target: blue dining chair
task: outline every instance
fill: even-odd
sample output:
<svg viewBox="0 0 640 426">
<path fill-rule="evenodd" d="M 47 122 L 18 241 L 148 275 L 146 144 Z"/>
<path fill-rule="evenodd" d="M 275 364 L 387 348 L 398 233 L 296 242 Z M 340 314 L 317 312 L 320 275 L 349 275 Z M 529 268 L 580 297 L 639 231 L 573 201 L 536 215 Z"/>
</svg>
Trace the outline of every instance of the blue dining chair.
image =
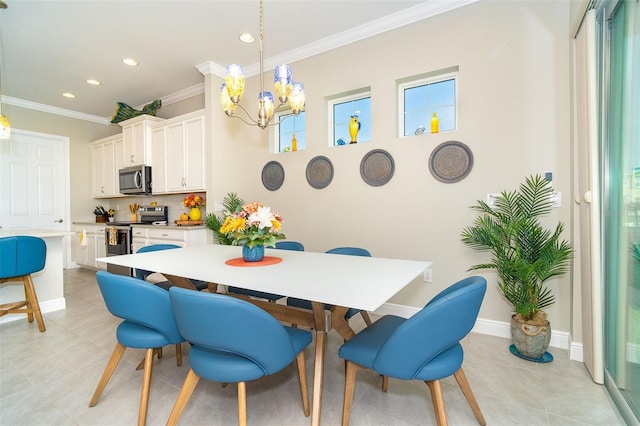
<svg viewBox="0 0 640 426">
<path fill-rule="evenodd" d="M 179 331 L 172 311 L 168 292 L 150 283 L 131 277 L 113 274 L 105 271 L 98 271 L 96 275 L 98 284 L 108 310 L 115 316 L 124 319 L 119 325 L 116 332 L 117 342 L 91 400 L 89 406 L 95 406 L 127 348 L 145 349 L 144 372 L 139 409 L 138 426 L 145 424 L 147 411 L 155 350 L 171 344 L 175 345 L 178 362 L 181 366 L 181 344 L 184 340 Z M 199 293 L 187 289 L 194 294 Z"/>
<path fill-rule="evenodd" d="M 171 302 L 180 333 L 192 344 L 189 354 L 190 369 L 166 425 L 176 425 L 200 378 L 225 383 L 237 383 L 238 391 L 238 419 L 240 425 L 246 425 L 247 420 L 246 397 L 246 382 L 277 373 L 296 360 L 304 414 L 309 417 L 309 407 L 304 350 L 313 340 L 310 332 L 283 326 L 271 315 L 249 302 L 225 295 L 189 291 L 178 287 L 172 287 L 169 292 Z M 207 327 L 202 324 L 216 324 Z"/>
<path fill-rule="evenodd" d="M 259 298 L 274 302 L 283 298 L 284 296 L 272 293 L 258 291 L 240 288 L 239 287 L 229 286 L 227 291 L 230 293 Z M 275 244 L 275 249 L 284 250 L 300 251 L 304 251 L 304 246 L 302 243 L 295 241 L 280 241 Z"/>
<path fill-rule="evenodd" d="M 486 425 L 485 420 L 462 369 L 463 349 L 460 342 L 471 330 L 475 323 L 486 289 L 486 280 L 479 276 L 472 276 L 459 281 L 438 294 L 420 311 L 408 319 L 390 315 L 384 316 L 342 345 L 338 353 L 346 362 L 342 425 L 347 426 L 349 421 L 357 370 L 364 368 L 372 369 L 383 376 L 382 390 L 386 392 L 388 388 L 388 377 L 404 380 L 424 380 L 429 388 L 438 425 L 446 425 L 447 421 L 440 380 L 453 374 L 480 425 Z"/>
<path fill-rule="evenodd" d="M 43 239 L 31 236 L 13 236 L 11 237 L 0 238 L 0 283 L 21 281 L 24 287 L 25 299 L 0 305 L 0 317 L 9 314 L 27 314 L 28 323 L 32 323 L 35 317 L 40 333 L 46 330 L 31 275 L 44 269 L 46 261 L 46 245 Z"/>
<path fill-rule="evenodd" d="M 366 249 L 355 247 L 337 247 L 324 252 L 330 254 L 349 255 L 356 256 L 371 257 L 371 253 Z M 372 324 L 369 314 L 365 311 L 353 308 L 349 308 L 345 314 L 345 318 L 347 320 L 360 313 L 367 326 Z M 289 297 L 287 300 L 287 305 L 307 309 L 312 309 L 311 302 L 307 300 Z M 327 304 L 324 308 L 328 310 L 332 308 L 332 305 Z"/>
<path fill-rule="evenodd" d="M 136 253 L 141 253 L 181 248 L 180 246 L 172 244 L 153 244 L 155 245 L 142 246 Z M 198 291 L 207 290 L 214 292 L 216 287 L 215 284 L 210 284 L 204 281 L 192 279 L 188 279 L 188 285 L 193 286 L 193 289 Z M 155 272 L 136 268 L 135 273 L 137 279 L 146 280 L 148 276 Z M 169 281 L 165 280 L 166 281 L 154 282 L 154 284 L 168 291 L 174 284 Z"/>
</svg>

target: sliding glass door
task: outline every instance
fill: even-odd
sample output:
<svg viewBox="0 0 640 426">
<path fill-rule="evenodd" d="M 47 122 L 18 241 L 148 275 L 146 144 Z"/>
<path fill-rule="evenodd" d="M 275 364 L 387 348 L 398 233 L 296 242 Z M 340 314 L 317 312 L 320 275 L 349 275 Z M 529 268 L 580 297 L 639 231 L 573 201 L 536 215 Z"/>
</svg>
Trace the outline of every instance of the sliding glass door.
<svg viewBox="0 0 640 426">
<path fill-rule="evenodd" d="M 604 313 L 604 332 L 606 383 L 622 413 L 630 420 L 640 420 L 640 3 L 636 0 L 621 0 L 617 2 L 608 2 L 601 10 L 603 37 L 602 83 L 604 88 L 603 113 L 604 130 L 602 149 L 603 229 L 603 271 L 605 300 Z"/>
</svg>

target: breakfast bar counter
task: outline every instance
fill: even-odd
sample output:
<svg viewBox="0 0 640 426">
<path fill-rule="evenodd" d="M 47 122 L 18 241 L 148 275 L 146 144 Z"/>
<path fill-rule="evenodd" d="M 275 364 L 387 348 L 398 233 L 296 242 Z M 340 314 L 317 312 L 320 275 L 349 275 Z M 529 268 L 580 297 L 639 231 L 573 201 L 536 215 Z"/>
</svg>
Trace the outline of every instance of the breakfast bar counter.
<svg viewBox="0 0 640 426">
<path fill-rule="evenodd" d="M 35 290 L 39 301 L 40 309 L 43 314 L 54 311 L 65 309 L 66 305 L 63 288 L 63 256 L 64 238 L 73 232 L 56 230 L 35 228 L 19 229 L 0 230 L 0 238 L 15 236 L 29 236 L 40 237 L 45 241 L 47 250 L 45 267 L 42 271 L 32 274 Z M 24 289 L 21 282 L 10 282 L 0 285 L 0 304 L 11 302 L 24 299 Z M 18 320 L 25 320 L 25 315 L 15 314 L 9 314 L 0 318 L 0 323 Z"/>
</svg>

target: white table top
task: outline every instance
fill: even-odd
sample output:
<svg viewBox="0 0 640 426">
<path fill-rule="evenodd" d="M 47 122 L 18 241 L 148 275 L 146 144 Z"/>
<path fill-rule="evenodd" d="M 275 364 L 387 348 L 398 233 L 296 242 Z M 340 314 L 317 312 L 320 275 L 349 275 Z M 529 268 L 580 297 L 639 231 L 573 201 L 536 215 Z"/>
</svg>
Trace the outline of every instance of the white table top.
<svg viewBox="0 0 640 426">
<path fill-rule="evenodd" d="M 241 247 L 212 244 L 204 246 L 194 246 L 177 249 L 108 257 L 96 260 L 122 266 L 137 268 L 226 285 L 273 293 L 336 305 L 374 311 L 430 266 L 431 262 L 423 261 L 392 259 L 270 249 L 265 249 L 265 255 L 283 258 L 282 262 L 272 265 L 249 267 L 230 266 L 225 264 L 226 260 L 241 257 Z"/>
</svg>

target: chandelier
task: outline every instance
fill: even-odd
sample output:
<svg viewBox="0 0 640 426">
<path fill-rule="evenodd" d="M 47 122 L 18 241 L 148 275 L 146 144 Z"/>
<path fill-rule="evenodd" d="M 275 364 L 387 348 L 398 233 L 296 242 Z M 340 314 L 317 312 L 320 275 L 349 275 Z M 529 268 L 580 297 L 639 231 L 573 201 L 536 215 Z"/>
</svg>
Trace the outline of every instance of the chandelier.
<svg viewBox="0 0 640 426">
<path fill-rule="evenodd" d="M 275 67 L 274 76 L 274 88 L 280 104 L 275 108 L 273 93 L 264 90 L 263 37 L 263 0 L 259 0 L 259 53 L 260 91 L 258 95 L 258 116 L 255 120 L 240 103 L 245 84 L 245 78 L 242 66 L 233 63 L 227 67 L 227 75 L 221 87 L 220 98 L 225 114 L 229 117 L 239 118 L 248 125 L 256 125 L 263 130 L 270 124 L 279 124 L 280 120 L 271 123 L 275 113 L 288 103 L 293 114 L 298 115 L 304 108 L 305 100 L 304 87 L 302 83 L 293 81 L 291 68 L 287 65 L 279 65 Z M 248 119 L 235 115 L 236 107 L 240 108 L 246 115 Z"/>
</svg>

